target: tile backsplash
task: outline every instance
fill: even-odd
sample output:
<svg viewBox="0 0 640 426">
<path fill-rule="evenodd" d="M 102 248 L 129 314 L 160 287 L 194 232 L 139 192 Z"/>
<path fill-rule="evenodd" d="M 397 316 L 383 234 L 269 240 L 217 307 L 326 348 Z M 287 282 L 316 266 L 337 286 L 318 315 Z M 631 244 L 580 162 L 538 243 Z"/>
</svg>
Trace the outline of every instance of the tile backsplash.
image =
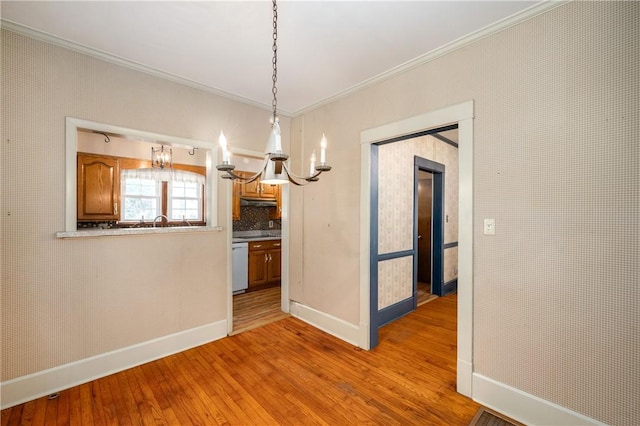
<svg viewBox="0 0 640 426">
<path fill-rule="evenodd" d="M 269 213 L 275 208 L 271 207 L 242 206 L 241 209 L 240 220 L 233 221 L 233 231 L 267 230 L 281 230 L 281 219 L 269 219 Z M 269 228 L 269 222 L 273 221 L 273 227 Z"/>
</svg>

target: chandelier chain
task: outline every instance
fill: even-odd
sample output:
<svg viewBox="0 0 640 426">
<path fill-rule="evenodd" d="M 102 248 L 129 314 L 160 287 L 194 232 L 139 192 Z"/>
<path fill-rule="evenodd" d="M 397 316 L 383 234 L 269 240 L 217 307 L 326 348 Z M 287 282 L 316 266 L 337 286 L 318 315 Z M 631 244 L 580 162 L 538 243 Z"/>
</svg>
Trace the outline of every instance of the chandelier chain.
<svg viewBox="0 0 640 426">
<path fill-rule="evenodd" d="M 273 121 L 275 124 L 277 117 L 277 85 L 276 87 L 277 79 L 277 20 L 278 16 L 276 0 L 273 0 L 273 47 L 272 45 L 273 55 L 272 64 L 273 68 L 272 83 L 273 83 L 272 87 L 273 101 L 272 99 L 273 117 Z"/>
</svg>

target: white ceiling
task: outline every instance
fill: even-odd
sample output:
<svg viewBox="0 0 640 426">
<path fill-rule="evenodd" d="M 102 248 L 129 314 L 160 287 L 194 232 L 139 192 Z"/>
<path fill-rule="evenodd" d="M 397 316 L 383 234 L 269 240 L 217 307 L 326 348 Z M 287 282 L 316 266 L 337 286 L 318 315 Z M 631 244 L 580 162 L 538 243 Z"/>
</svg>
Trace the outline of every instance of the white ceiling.
<svg viewBox="0 0 640 426">
<path fill-rule="evenodd" d="M 0 10 L 4 25 L 27 32 L 26 26 L 44 34 L 29 32 L 45 39 L 51 34 L 55 41 L 85 51 L 89 48 L 150 70 L 158 71 L 201 88 L 271 108 L 272 4 L 268 1 L 49 1 L 39 2 L 2 0 Z M 278 111 L 287 115 L 292 115 L 367 82 L 398 70 L 441 47 L 539 3 L 535 1 L 289 1 L 278 2 Z"/>
</svg>

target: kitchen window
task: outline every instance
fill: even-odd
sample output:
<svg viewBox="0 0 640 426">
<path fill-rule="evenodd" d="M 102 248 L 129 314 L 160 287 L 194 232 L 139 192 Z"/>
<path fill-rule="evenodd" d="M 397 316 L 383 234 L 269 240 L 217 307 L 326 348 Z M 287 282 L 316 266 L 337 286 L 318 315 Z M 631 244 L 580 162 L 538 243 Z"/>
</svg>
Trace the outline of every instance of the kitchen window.
<svg viewBox="0 0 640 426">
<path fill-rule="evenodd" d="M 140 221 L 144 223 L 145 219 L 150 221 L 161 214 L 161 182 L 148 179 L 128 178 L 123 173 L 122 182 L 122 192 L 121 196 L 123 208 L 122 215 L 122 221 Z"/>
<path fill-rule="evenodd" d="M 202 207 L 203 203 L 202 194 L 202 186 L 195 182 L 172 182 L 168 183 L 170 203 L 168 203 L 168 217 L 173 221 L 182 221 L 186 220 L 191 221 L 202 221 Z"/>
<path fill-rule="evenodd" d="M 197 224 L 204 222 L 203 183 L 188 181 L 160 181 L 153 179 L 136 177 L 135 170 L 123 170 L 121 176 L 121 197 L 123 208 L 121 222 L 151 222 L 159 216 L 165 215 L 170 223 L 182 223 Z"/>
</svg>

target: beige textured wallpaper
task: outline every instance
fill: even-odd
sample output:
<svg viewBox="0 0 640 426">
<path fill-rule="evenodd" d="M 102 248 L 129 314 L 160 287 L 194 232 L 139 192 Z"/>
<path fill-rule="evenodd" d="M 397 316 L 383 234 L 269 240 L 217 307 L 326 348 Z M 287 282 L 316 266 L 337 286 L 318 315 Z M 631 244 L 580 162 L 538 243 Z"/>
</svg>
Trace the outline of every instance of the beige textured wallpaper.
<svg viewBox="0 0 640 426">
<path fill-rule="evenodd" d="M 476 373 L 608 424 L 640 425 L 640 284 L 640 195 L 640 95 L 640 2 L 571 2 L 309 113 L 299 119 L 307 132 L 325 131 L 335 143 L 333 169 L 320 185 L 304 189 L 303 199 L 292 207 L 304 211 L 304 223 L 297 235 L 304 234 L 302 253 L 292 253 L 292 262 L 304 263 L 297 293 L 305 304 L 358 325 L 359 294 L 358 289 L 360 199 L 359 176 L 360 131 L 474 99 L 474 212 L 473 365 Z M 483 218 L 496 219 L 496 236 L 485 236 L 482 232 Z"/>
<path fill-rule="evenodd" d="M 195 234 L 174 234 L 73 239 L 57 239 L 54 235 L 65 227 L 65 116 L 174 136 L 215 142 L 222 129 L 232 146 L 261 151 L 268 134 L 268 112 L 102 61 L 2 29 L 2 213 L 1 217 L 2 281 L 2 382 L 11 379 L 153 339 L 226 319 L 227 259 L 227 231 Z M 227 219 L 226 182 L 220 182 L 218 217 L 223 226 Z M 289 119 L 283 118 L 283 144 L 288 145 Z"/>
</svg>

